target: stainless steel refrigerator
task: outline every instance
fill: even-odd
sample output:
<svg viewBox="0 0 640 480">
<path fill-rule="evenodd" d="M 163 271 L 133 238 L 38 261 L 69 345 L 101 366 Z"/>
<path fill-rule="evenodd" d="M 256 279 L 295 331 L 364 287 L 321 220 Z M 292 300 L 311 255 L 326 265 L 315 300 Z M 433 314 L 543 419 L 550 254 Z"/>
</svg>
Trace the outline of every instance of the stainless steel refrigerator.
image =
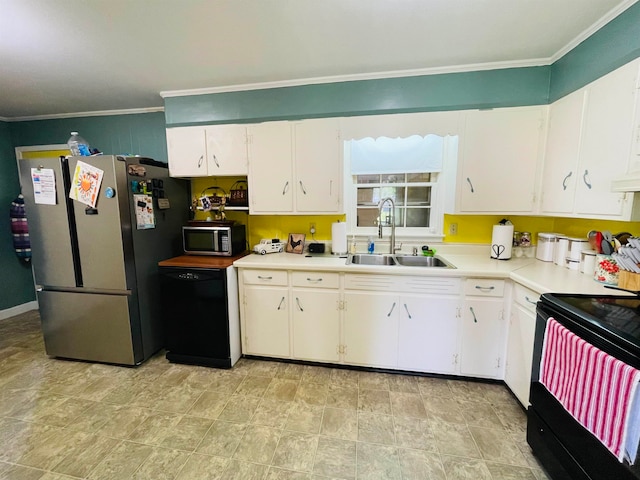
<svg viewBox="0 0 640 480">
<path fill-rule="evenodd" d="M 139 365 L 164 346 L 157 262 L 181 253 L 181 228 L 188 220 L 189 193 L 187 181 L 168 177 L 168 169 L 159 162 L 137 157 L 93 156 L 89 157 L 51 158 L 20 160 L 19 168 L 32 249 L 32 260 L 46 352 L 49 356 L 126 365 Z M 83 185 L 80 176 L 93 172 L 93 181 L 98 178 L 96 172 L 102 172 L 98 190 L 94 181 L 95 206 L 83 195 L 91 192 L 90 181 Z M 69 198 L 70 191 L 85 202 Z"/>
</svg>

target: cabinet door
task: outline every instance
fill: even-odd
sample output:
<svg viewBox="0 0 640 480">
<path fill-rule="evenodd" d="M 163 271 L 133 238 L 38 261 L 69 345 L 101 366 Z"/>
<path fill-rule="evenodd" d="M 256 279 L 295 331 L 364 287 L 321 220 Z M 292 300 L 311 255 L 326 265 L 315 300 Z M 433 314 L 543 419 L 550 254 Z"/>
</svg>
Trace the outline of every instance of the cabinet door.
<svg viewBox="0 0 640 480">
<path fill-rule="evenodd" d="M 282 357 L 290 357 L 289 338 L 289 321 L 288 288 L 280 288 L 253 286 L 244 286 L 244 325 L 245 353 L 249 354 Z"/>
<path fill-rule="evenodd" d="M 462 337 L 460 374 L 465 375 L 493 378 L 500 378 L 504 367 L 503 354 L 504 349 L 503 320 L 503 299 L 479 298 L 468 298 L 463 308 L 462 323 Z"/>
<path fill-rule="evenodd" d="M 248 169 L 247 134 L 245 125 L 218 125 L 207 127 L 206 131 L 208 171 L 210 176 L 221 175 L 247 175 Z"/>
<path fill-rule="evenodd" d="M 450 374 L 455 373 L 458 342 L 458 319 L 457 315 L 459 304 L 458 297 L 448 297 L 400 296 L 399 325 L 399 337 L 398 368 L 405 370 Z"/>
<path fill-rule="evenodd" d="M 536 318 L 535 314 L 520 305 L 513 304 L 507 344 L 507 361 L 505 371 L 505 382 L 516 396 L 523 406 L 527 407 L 529 403 L 529 395 L 535 327 Z"/>
<path fill-rule="evenodd" d="M 587 88 L 587 102 L 576 194 L 576 213 L 582 215 L 591 215 L 609 217 L 618 217 L 623 213 L 625 193 L 611 192 L 611 181 L 626 174 L 630 155 L 632 140 L 635 86 L 639 61 L 634 61 L 597 80 Z"/>
<path fill-rule="evenodd" d="M 250 193 L 250 213 L 260 214 L 264 213 L 293 212 L 293 193 L 294 189 L 293 180 L 291 130 L 289 122 L 270 122 L 248 126 L 249 142 L 249 172 L 248 177 Z"/>
<path fill-rule="evenodd" d="M 338 306 L 339 302 L 339 291 L 320 291 L 308 289 L 292 289 L 292 301 L 293 319 L 292 323 L 293 337 L 293 358 L 317 361 L 339 362 L 339 326 L 340 319 Z"/>
<path fill-rule="evenodd" d="M 208 176 L 206 152 L 205 132 L 204 128 L 198 127 L 181 127 L 179 128 L 171 128 L 166 130 L 169 168 L 170 176 L 177 177 L 187 177 Z"/>
<path fill-rule="evenodd" d="M 339 131 L 339 124 L 337 119 L 322 119 L 320 120 L 307 120 L 294 123 L 294 129 L 295 191 L 296 211 L 302 213 L 336 213 L 342 211 L 341 198 L 342 185 L 341 154 Z"/>
<path fill-rule="evenodd" d="M 545 213 L 573 213 L 574 199 L 578 177 L 578 162 L 580 147 L 580 136 L 585 98 L 585 91 L 581 90 L 573 93 L 559 100 L 550 106 L 549 123 L 542 181 L 542 192 L 541 211 Z"/>
<path fill-rule="evenodd" d="M 393 368 L 397 366 L 398 350 L 398 323 L 399 299 L 396 295 L 386 294 L 378 292 L 372 293 L 349 292 L 345 294 L 346 309 L 344 316 L 344 324 L 345 362 L 351 364 L 358 364 Z"/>
<path fill-rule="evenodd" d="M 462 153 L 462 163 L 461 174 L 458 179 L 459 199 L 459 211 L 464 212 L 498 212 L 502 213 L 519 212 L 533 212 L 535 208 L 535 197 L 536 177 L 542 128 L 544 121 L 544 107 L 526 107 L 522 108 L 506 108 L 487 111 L 474 111 L 467 114 L 465 130 L 461 137 Z"/>
</svg>

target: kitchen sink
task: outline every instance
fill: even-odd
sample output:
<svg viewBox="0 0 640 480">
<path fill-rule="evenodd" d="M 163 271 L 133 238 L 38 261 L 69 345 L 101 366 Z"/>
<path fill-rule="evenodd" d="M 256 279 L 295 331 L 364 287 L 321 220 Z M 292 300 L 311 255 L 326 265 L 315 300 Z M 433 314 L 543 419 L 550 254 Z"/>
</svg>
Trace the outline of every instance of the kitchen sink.
<svg viewBox="0 0 640 480">
<path fill-rule="evenodd" d="M 395 257 L 397 264 L 404 266 L 413 266 L 434 267 L 455 268 L 441 259 L 441 258 L 433 256 L 425 256 L 403 255 L 398 255 Z"/>
<path fill-rule="evenodd" d="M 447 268 L 457 268 L 438 257 L 434 257 L 410 255 L 394 255 L 372 254 L 349 254 L 346 264 L 382 266 L 407 266 L 424 267 Z"/>
<path fill-rule="evenodd" d="M 396 265 L 396 261 L 394 256 L 389 255 L 371 254 L 350 254 L 347 260 L 347 264 L 370 265 L 374 265 L 378 266 L 385 265 Z"/>
</svg>

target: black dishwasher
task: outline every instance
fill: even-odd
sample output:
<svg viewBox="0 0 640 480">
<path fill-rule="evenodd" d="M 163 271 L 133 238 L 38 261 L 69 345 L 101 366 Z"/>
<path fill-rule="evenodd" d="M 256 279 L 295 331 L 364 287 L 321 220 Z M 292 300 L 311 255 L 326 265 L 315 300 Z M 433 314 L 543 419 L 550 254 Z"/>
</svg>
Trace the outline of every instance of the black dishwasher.
<svg viewBox="0 0 640 480">
<path fill-rule="evenodd" d="M 160 267 L 163 313 L 163 320 L 165 331 L 166 358 L 172 362 L 227 368 L 232 366 L 229 335 L 229 319 L 226 272 L 224 268 L 218 269 L 211 269 L 175 267 Z"/>
</svg>

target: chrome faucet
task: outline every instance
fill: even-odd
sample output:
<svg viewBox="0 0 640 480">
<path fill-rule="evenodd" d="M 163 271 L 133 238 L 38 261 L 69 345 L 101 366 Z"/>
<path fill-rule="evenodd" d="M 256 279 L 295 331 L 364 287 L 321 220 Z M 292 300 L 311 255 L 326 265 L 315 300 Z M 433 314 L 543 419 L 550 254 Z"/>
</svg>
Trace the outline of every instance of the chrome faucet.
<svg viewBox="0 0 640 480">
<path fill-rule="evenodd" d="M 386 197 L 380 201 L 378 206 L 379 212 L 378 219 L 379 217 L 378 226 L 378 237 L 383 238 L 382 210 L 385 203 L 389 202 L 391 205 L 390 219 L 391 227 L 391 231 L 390 246 L 389 253 L 394 254 L 396 249 L 395 238 L 395 204 L 394 200 L 390 197 Z"/>
</svg>

